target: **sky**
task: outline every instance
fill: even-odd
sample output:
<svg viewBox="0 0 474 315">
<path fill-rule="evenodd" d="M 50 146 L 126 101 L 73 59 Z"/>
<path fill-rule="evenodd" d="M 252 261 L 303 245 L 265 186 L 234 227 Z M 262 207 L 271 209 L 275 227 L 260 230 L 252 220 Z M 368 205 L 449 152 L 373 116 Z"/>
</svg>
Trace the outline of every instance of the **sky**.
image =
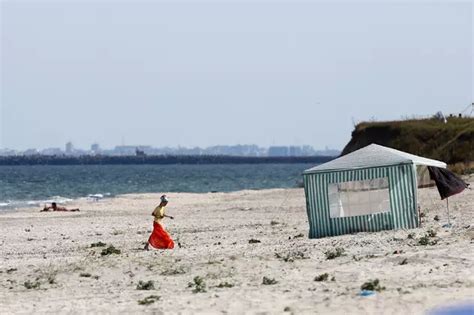
<svg viewBox="0 0 474 315">
<path fill-rule="evenodd" d="M 370 120 L 390 120 L 416 116 L 428 116 L 440 111 L 447 114 L 460 112 L 473 102 L 473 2 L 379 2 L 215 1 L 172 2 L 128 1 L 0 1 L 0 148 L 26 149 L 31 148 L 62 147 L 69 140 L 77 147 L 87 148 L 95 141 L 107 149 L 121 144 L 137 145 L 202 147 L 221 144 L 294 145 L 308 144 L 318 148 L 328 147 L 342 149 L 349 140 L 355 123 Z"/>
</svg>

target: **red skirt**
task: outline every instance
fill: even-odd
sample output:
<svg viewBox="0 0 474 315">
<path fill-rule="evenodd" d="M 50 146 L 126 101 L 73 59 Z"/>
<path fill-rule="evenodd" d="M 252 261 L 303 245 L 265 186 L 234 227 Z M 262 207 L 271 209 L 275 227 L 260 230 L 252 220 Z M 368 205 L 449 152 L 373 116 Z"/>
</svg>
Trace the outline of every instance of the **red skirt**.
<svg viewBox="0 0 474 315">
<path fill-rule="evenodd" d="M 157 249 L 173 249 L 174 247 L 174 243 L 170 236 L 164 229 L 162 225 L 154 221 L 153 226 L 153 231 L 150 237 L 149 238 L 148 243 L 153 247 Z"/>
</svg>

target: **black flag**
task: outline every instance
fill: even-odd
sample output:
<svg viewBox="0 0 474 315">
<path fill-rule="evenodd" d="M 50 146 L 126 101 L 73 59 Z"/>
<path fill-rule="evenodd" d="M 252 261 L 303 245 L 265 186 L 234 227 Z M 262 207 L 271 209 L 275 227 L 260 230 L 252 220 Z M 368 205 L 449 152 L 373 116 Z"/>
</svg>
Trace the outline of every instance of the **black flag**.
<svg viewBox="0 0 474 315">
<path fill-rule="evenodd" d="M 428 165 L 428 169 L 430 174 L 430 178 L 435 181 L 437 187 L 442 200 L 449 197 L 459 193 L 466 189 L 469 185 L 453 173 L 447 169 L 429 166 Z"/>
</svg>

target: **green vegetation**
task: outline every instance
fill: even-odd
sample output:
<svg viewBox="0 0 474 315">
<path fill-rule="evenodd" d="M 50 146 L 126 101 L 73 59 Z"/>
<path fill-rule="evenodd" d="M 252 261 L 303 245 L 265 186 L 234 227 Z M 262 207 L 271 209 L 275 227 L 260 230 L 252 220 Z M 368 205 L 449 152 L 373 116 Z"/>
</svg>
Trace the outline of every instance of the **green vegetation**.
<svg viewBox="0 0 474 315">
<path fill-rule="evenodd" d="M 418 155 L 434 159 L 441 160 L 449 164 L 451 169 L 458 173 L 466 173 L 474 171 L 474 126 L 474 118 L 468 118 L 448 117 L 446 124 L 434 118 L 426 119 L 414 119 L 398 121 L 374 122 L 363 122 L 357 125 L 352 133 L 352 138 L 343 150 L 342 155 L 346 154 L 361 148 L 372 143 L 375 143 Z"/>
<path fill-rule="evenodd" d="M 105 247 L 106 245 L 107 244 L 100 241 L 98 241 L 100 242 L 92 243 L 90 247 L 92 248 L 97 247 Z"/>
<path fill-rule="evenodd" d="M 273 278 L 268 278 L 264 276 L 262 282 L 263 285 L 273 285 L 278 283 L 278 281 Z"/>
<path fill-rule="evenodd" d="M 192 292 L 195 293 L 202 293 L 206 292 L 206 284 L 203 278 L 198 276 L 196 276 L 195 278 L 194 276 L 193 282 L 189 282 L 187 287 L 194 288 Z"/>
<path fill-rule="evenodd" d="M 138 290 L 155 290 L 154 281 L 150 280 L 146 282 L 140 280 L 136 288 Z"/>
<path fill-rule="evenodd" d="M 36 279 L 38 280 L 42 278 L 48 282 L 50 284 L 55 284 L 56 282 L 56 277 L 58 273 L 58 270 L 50 266 L 49 268 L 46 268 L 40 271 L 40 276 Z"/>
<path fill-rule="evenodd" d="M 138 304 L 141 305 L 147 305 L 152 304 L 157 301 L 161 298 L 160 296 L 152 295 L 149 296 L 141 300 L 138 300 Z"/>
<path fill-rule="evenodd" d="M 305 255 L 305 253 L 301 251 L 289 251 L 289 252 L 285 254 L 275 253 L 275 257 L 282 260 L 286 262 L 294 262 L 295 260 L 304 259 L 308 259 L 309 257 Z"/>
<path fill-rule="evenodd" d="M 186 273 L 186 270 L 182 267 L 176 267 L 176 268 L 164 270 L 161 274 L 161 275 L 168 276 L 184 274 Z"/>
<path fill-rule="evenodd" d="M 226 282 L 222 282 L 224 283 L 220 283 L 220 284 L 216 286 L 219 288 L 230 288 L 234 287 L 234 284 L 233 284 Z"/>
<path fill-rule="evenodd" d="M 435 231 L 431 229 L 427 231 L 427 233 L 418 240 L 418 245 L 424 246 L 431 245 L 435 245 L 439 242 L 435 239 L 434 239 L 437 235 L 436 231 Z"/>
<path fill-rule="evenodd" d="M 24 282 L 24 285 L 26 289 L 39 289 L 41 284 L 40 283 L 40 282 L 36 280 L 37 281 L 32 282 L 28 280 L 29 281 Z"/>
<path fill-rule="evenodd" d="M 425 235 L 426 236 L 421 237 L 418 242 L 419 245 L 425 246 L 429 244 L 429 237 Z"/>
<path fill-rule="evenodd" d="M 326 257 L 327 261 L 328 260 L 334 259 L 338 257 L 343 256 L 343 255 L 345 251 L 343 248 L 337 248 L 334 250 L 329 250 L 324 253 Z"/>
<path fill-rule="evenodd" d="M 385 287 L 380 286 L 379 280 L 377 279 L 373 280 L 369 280 L 369 281 L 364 283 L 361 287 L 362 290 L 366 290 L 375 291 L 379 292 L 385 290 Z"/>
<path fill-rule="evenodd" d="M 317 275 L 314 279 L 314 281 L 319 282 L 327 281 L 329 277 L 329 274 L 327 273 L 323 273 L 325 274 L 322 274 L 318 276 Z"/>
<path fill-rule="evenodd" d="M 111 245 L 105 249 L 102 250 L 101 255 L 104 256 L 114 254 L 119 254 L 122 252 L 118 249 L 117 249 L 112 245 Z"/>
<path fill-rule="evenodd" d="M 431 245 L 435 245 L 437 244 L 437 240 L 430 240 L 430 239 L 429 235 L 424 235 L 426 236 L 421 237 L 418 242 L 418 245 L 424 246 Z"/>
</svg>

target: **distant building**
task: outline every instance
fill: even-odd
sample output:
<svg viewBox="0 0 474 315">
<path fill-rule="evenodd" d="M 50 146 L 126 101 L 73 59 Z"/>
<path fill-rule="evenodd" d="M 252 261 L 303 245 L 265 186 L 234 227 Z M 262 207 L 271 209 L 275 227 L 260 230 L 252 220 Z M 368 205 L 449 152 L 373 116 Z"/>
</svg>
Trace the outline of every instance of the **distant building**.
<svg viewBox="0 0 474 315">
<path fill-rule="evenodd" d="M 65 146 L 65 150 L 66 154 L 72 154 L 74 149 L 72 142 L 67 142 Z"/>
<path fill-rule="evenodd" d="M 97 154 L 100 153 L 101 149 L 100 151 L 100 147 L 99 144 L 95 143 L 91 145 L 91 150 L 93 154 Z"/>
<path fill-rule="evenodd" d="M 123 146 L 116 146 L 113 151 L 115 156 L 116 155 L 127 156 L 132 156 L 136 155 L 136 150 L 142 151 L 146 154 L 148 154 L 152 151 L 152 147 L 150 146 L 145 146 L 141 145 L 139 146 L 125 145 Z"/>
<path fill-rule="evenodd" d="M 202 150 L 203 154 L 210 155 L 219 155 L 240 156 L 258 156 L 260 152 L 258 146 L 254 145 L 238 145 L 230 146 L 220 145 L 218 146 L 213 146 Z"/>
<path fill-rule="evenodd" d="M 146 153 L 142 150 L 141 150 L 137 147 L 135 151 L 136 156 L 140 156 L 142 157 L 146 156 Z"/>
<path fill-rule="evenodd" d="M 17 155 L 18 152 L 17 151 L 5 148 L 4 149 L 0 149 L 0 156 L 13 156 Z"/>
<path fill-rule="evenodd" d="M 285 146 L 270 146 L 268 150 L 268 156 L 275 157 L 279 157 L 288 156 L 289 152 L 289 148 Z"/>
<path fill-rule="evenodd" d="M 74 149 L 73 151 L 73 155 L 76 156 L 82 156 L 89 155 L 90 153 L 90 152 L 85 150 L 79 149 Z"/>
<path fill-rule="evenodd" d="M 167 147 L 155 148 L 151 146 L 139 145 L 125 145 L 117 146 L 113 149 L 102 149 L 98 143 L 92 143 L 89 150 L 83 150 L 74 147 L 71 141 L 65 144 L 65 152 L 59 148 L 49 148 L 39 151 L 32 149 L 22 152 L 17 152 L 12 150 L 0 149 L 0 155 L 31 155 L 40 154 L 52 156 L 59 156 L 63 155 L 74 156 L 94 155 L 113 156 L 134 156 L 173 155 L 216 155 L 261 157 L 268 156 L 272 157 L 305 156 L 326 155 L 337 156 L 340 152 L 336 150 L 327 149 L 323 151 L 316 151 L 313 147 L 308 145 L 298 146 L 272 146 L 268 148 L 260 147 L 256 145 L 218 145 L 205 148 L 195 147 Z"/>
<path fill-rule="evenodd" d="M 312 156 L 316 155 L 316 153 L 312 146 L 307 145 L 303 145 L 305 146 L 302 146 L 302 155 L 305 156 Z"/>
<path fill-rule="evenodd" d="M 135 155 L 136 146 L 127 146 L 123 145 L 125 146 L 116 146 L 113 151 L 115 155 Z"/>
<path fill-rule="evenodd" d="M 36 149 L 27 149 L 29 150 L 25 150 L 23 153 L 24 156 L 31 156 L 38 155 L 41 153 Z"/>
<path fill-rule="evenodd" d="M 42 155 L 55 156 L 63 155 L 63 151 L 59 148 L 45 148 L 47 149 L 43 149 L 41 152 Z"/>
<path fill-rule="evenodd" d="M 303 152 L 302 147 L 298 146 L 290 146 L 289 149 L 289 156 L 294 156 L 292 157 L 301 156 L 303 155 Z"/>
<path fill-rule="evenodd" d="M 335 157 L 340 155 L 341 153 L 341 151 L 339 150 L 326 148 L 324 151 L 315 151 L 315 155 L 322 156 L 333 156 Z"/>
</svg>

